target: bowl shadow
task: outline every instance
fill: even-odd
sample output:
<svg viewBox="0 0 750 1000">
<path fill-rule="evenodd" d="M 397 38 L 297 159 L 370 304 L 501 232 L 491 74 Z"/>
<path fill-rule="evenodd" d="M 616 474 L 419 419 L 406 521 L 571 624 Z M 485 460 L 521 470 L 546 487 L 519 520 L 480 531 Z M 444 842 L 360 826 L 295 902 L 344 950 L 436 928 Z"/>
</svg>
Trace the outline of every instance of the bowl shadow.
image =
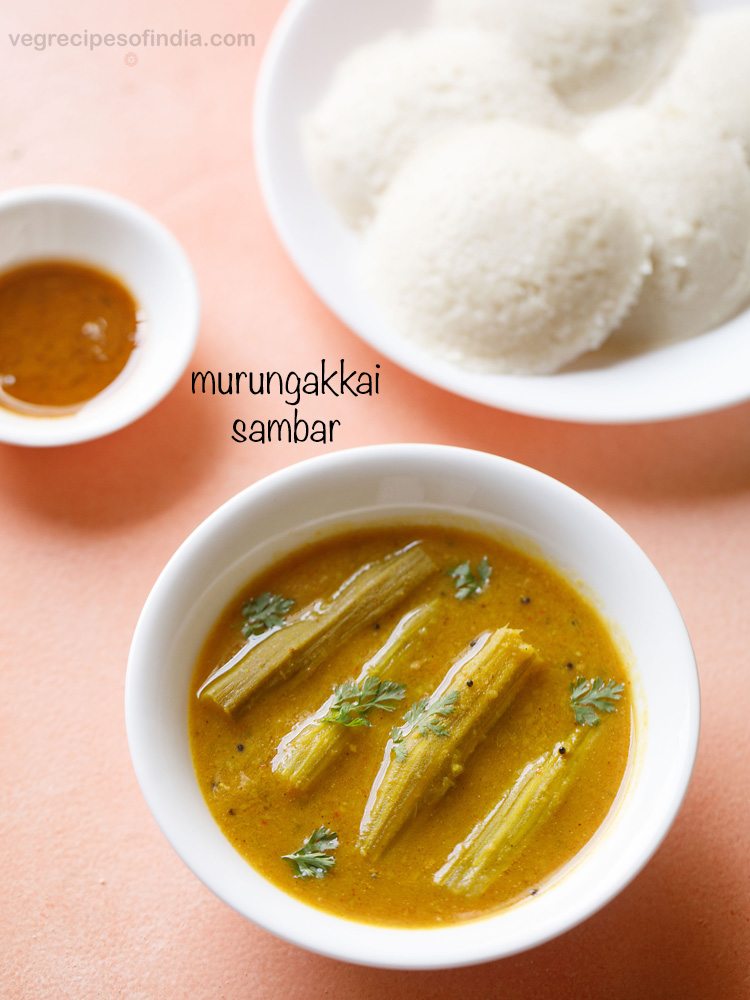
<svg viewBox="0 0 750 1000">
<path fill-rule="evenodd" d="M 0 445 L 0 474 L 6 500 L 26 514 L 53 521 L 79 532 L 96 532 L 142 521 L 170 507 L 207 477 L 215 463 L 220 415 L 215 408 L 196 406 L 184 379 L 162 403 L 135 423 L 114 434 L 94 441 L 66 447 L 36 449 Z"/>
<path fill-rule="evenodd" d="M 494 409 L 439 391 L 412 376 L 395 370 L 389 373 L 393 391 L 409 399 L 412 421 L 430 428 L 433 441 L 486 451 L 532 466 L 589 495 L 607 493 L 655 503 L 750 492 L 750 403 L 709 414 L 672 421 L 629 425 L 583 424 L 543 420 Z"/>
</svg>

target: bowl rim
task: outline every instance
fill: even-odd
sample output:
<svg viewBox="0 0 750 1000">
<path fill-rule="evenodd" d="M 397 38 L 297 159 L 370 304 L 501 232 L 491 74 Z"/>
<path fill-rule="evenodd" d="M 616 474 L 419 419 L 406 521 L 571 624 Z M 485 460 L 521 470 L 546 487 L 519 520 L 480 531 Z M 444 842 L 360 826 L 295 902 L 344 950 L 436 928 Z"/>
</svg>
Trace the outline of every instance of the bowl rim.
<svg viewBox="0 0 750 1000">
<path fill-rule="evenodd" d="M 119 195 L 94 187 L 72 184 L 35 184 L 0 191 L 0 220 L 6 211 L 48 205 L 64 205 L 76 211 L 96 210 L 102 217 L 101 224 L 106 225 L 107 218 L 126 222 L 138 230 L 141 238 L 158 249 L 183 300 L 187 321 L 179 326 L 179 336 L 174 337 L 170 347 L 170 364 L 159 368 L 159 378 L 153 378 L 147 387 L 125 407 L 111 406 L 106 399 L 92 412 L 80 411 L 69 420 L 64 417 L 33 417 L 9 421 L 0 408 L 0 443 L 36 448 L 67 446 L 92 440 L 114 433 L 139 419 L 161 402 L 175 386 L 189 364 L 197 343 L 200 325 L 200 297 L 196 276 L 185 249 L 166 225 L 140 205 Z M 109 263 L 94 252 L 88 262 L 108 274 L 111 270 Z M 114 399 L 118 396 L 117 379 L 105 390 Z M 25 263 L 20 257 L 18 265 L 12 263 L 2 268 L 3 272 Z M 64 255 L 54 254 L 50 258 L 64 259 Z"/>
<path fill-rule="evenodd" d="M 125 687 L 125 719 L 131 759 L 146 802 L 162 832 L 187 866 L 213 893 L 247 919 L 288 942 L 324 956 L 369 967 L 421 970 L 463 967 L 497 960 L 537 947 L 577 926 L 603 908 L 640 873 L 665 839 L 681 807 L 695 766 L 700 728 L 700 688 L 696 661 L 685 623 L 664 580 L 637 543 L 619 524 L 586 497 L 550 476 L 515 461 L 479 451 L 441 445 L 397 444 L 366 446 L 310 458 L 277 471 L 251 485 L 222 504 L 189 535 L 166 564 L 148 596 L 136 626 L 129 655 Z M 478 923 L 472 920 L 437 928 L 404 928 L 361 923 L 309 906 L 274 886 L 289 904 L 288 920 L 271 919 L 249 899 L 239 899 L 213 885 L 199 858 L 175 844 L 170 833 L 169 811 L 160 801 L 158 770 L 151 764 L 145 747 L 138 688 L 148 664 L 149 631 L 159 627 L 153 616 L 176 582 L 184 576 L 198 549 L 208 543 L 221 524 L 230 522 L 260 499 L 298 488 L 307 477 L 333 475 L 350 462 L 360 460 L 386 463 L 396 457 L 415 463 L 422 459 L 479 461 L 566 495 L 593 516 L 608 522 L 641 559 L 672 608 L 671 624 L 675 648 L 679 650 L 684 678 L 688 736 L 684 742 L 678 777 L 660 803 L 660 811 L 636 861 L 593 900 L 548 922 L 546 930 L 512 946 L 483 947 L 446 958 L 437 942 L 446 942 L 452 931 Z M 300 907 L 334 925 L 360 928 L 360 947 L 336 938 L 329 944 L 310 940 L 305 921 L 297 919 Z M 421 948 L 417 957 L 387 954 L 389 940 L 408 935 L 415 945 L 431 938 L 437 947 Z M 490 914 L 477 922 L 487 924 L 507 911 Z M 377 955 L 367 953 L 378 938 Z"/>
</svg>

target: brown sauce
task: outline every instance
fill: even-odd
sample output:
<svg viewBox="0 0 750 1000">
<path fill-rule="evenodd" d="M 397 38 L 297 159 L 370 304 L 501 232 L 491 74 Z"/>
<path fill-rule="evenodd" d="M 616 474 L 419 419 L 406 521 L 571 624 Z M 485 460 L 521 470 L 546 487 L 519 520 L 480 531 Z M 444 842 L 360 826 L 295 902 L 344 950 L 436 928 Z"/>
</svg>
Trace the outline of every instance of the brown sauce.
<svg viewBox="0 0 750 1000">
<path fill-rule="evenodd" d="M 42 261 L 19 266 L 0 275 L 0 405 L 29 415 L 72 412 L 106 389 L 123 371 L 137 345 L 139 324 L 138 306 L 130 292 L 114 277 L 95 268 L 67 261 Z"/>
</svg>

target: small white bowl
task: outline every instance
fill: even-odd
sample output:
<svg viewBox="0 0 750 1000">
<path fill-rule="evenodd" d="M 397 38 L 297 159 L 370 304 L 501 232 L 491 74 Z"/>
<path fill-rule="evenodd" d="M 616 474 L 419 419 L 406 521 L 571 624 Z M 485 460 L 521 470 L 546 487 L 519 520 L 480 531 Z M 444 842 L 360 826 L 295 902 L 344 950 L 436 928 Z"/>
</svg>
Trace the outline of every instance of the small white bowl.
<svg viewBox="0 0 750 1000">
<path fill-rule="evenodd" d="M 613 521 L 585 498 L 535 470 L 487 454 L 437 446 L 398 445 L 359 449 L 305 461 L 257 483 L 222 506 L 193 533 L 171 559 L 149 595 L 133 638 L 126 681 L 126 718 L 131 757 L 146 800 L 172 846 L 201 880 L 236 910 L 281 937 L 328 956 L 371 966 L 423 969 L 466 965 L 502 957 L 533 947 L 573 927 L 613 898 L 644 866 L 665 836 L 682 802 L 693 767 L 699 730 L 699 693 L 695 661 L 683 621 L 662 579 L 635 542 Z M 481 920 L 434 929 L 402 929 L 361 924 L 313 909 L 263 879 L 230 845 L 208 811 L 193 770 L 188 737 L 189 682 L 201 645 L 217 618 L 244 583 L 282 555 L 314 538 L 356 525 L 394 520 L 451 520 L 510 535 L 546 557 L 593 597 L 619 637 L 631 664 L 636 720 L 633 758 L 617 802 L 603 826 L 566 872 L 535 896 Z"/>
<path fill-rule="evenodd" d="M 36 186 L 0 193 L 0 272 L 37 260 L 60 259 L 90 265 L 117 277 L 132 293 L 144 318 L 143 334 L 138 347 L 122 374 L 105 390 L 72 414 L 49 417 L 25 416 L 0 407 L 0 441 L 34 447 L 66 445 L 96 438 L 120 429 L 145 414 L 171 390 L 189 362 L 197 339 L 200 309 L 195 278 L 187 256 L 170 231 L 142 209 L 121 198 L 97 190 L 72 186 Z"/>
</svg>

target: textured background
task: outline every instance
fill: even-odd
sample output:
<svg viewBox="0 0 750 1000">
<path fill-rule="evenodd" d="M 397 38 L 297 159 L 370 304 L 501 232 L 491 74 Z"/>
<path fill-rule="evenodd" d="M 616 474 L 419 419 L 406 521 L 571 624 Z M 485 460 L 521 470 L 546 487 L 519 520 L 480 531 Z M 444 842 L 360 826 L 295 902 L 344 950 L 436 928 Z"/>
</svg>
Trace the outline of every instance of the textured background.
<svg viewBox="0 0 750 1000">
<path fill-rule="evenodd" d="M 424 975 L 359 969 L 306 954 L 256 929 L 213 898 L 172 853 L 146 810 L 130 767 L 123 726 L 123 679 L 130 636 L 143 600 L 163 564 L 187 533 L 224 499 L 267 473 L 319 451 L 319 446 L 256 447 L 231 443 L 228 428 L 234 416 L 265 416 L 267 403 L 191 398 L 186 379 L 156 412 L 107 440 L 45 453 L 0 446 L 0 481 L 2 698 L 0 702 L 1 995 L 13 998 L 339 998 L 639 998 L 747 998 L 750 994 L 748 723 L 750 716 L 750 407 L 669 425 L 614 429 L 560 425 L 504 414 L 453 398 L 384 363 L 383 396 L 309 410 L 344 420 L 336 447 L 411 440 L 470 446 L 514 458 L 560 478 L 604 507 L 629 530 L 662 570 L 684 613 L 699 657 L 705 720 L 695 779 L 678 822 L 652 864 L 614 903 L 577 930 L 529 954 L 475 969 Z M 129 0 L 126 15 L 90 0 L 75 0 L 63 11 L 50 0 L 12 0 L 0 17 L 0 186 L 57 181 L 97 185 L 135 199 L 172 227 L 194 260 L 204 300 L 204 321 L 195 366 L 234 369 L 316 366 L 322 356 L 370 369 L 378 359 L 325 311 L 296 275 L 269 226 L 253 174 L 250 138 L 251 103 L 257 63 L 282 1 Z M 13 50 L 6 32 L 80 30 L 253 31 L 257 49 L 146 50 L 129 67 L 123 50 Z"/>
</svg>

